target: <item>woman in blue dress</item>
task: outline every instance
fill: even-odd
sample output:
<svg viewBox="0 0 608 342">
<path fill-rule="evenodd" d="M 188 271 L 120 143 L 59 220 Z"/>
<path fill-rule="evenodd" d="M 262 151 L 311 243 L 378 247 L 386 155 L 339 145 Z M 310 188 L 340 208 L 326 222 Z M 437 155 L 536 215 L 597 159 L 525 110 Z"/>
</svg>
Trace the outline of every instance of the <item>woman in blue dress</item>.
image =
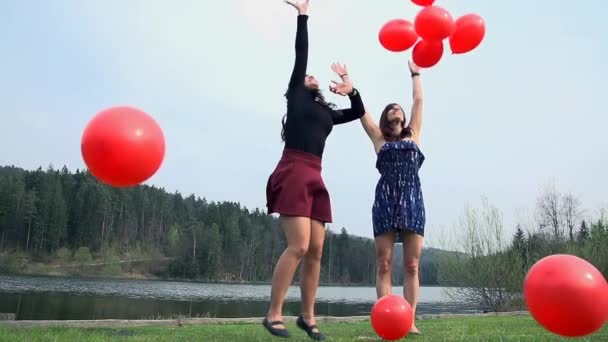
<svg viewBox="0 0 608 342">
<path fill-rule="evenodd" d="M 405 278 L 404 285 L 404 296 L 415 312 L 418 299 L 419 285 L 418 270 L 423 241 L 425 224 L 425 210 L 418 172 L 425 158 L 420 149 L 420 138 L 421 134 L 423 93 L 420 78 L 419 67 L 410 61 L 409 66 L 413 84 L 413 100 L 409 122 L 406 126 L 405 112 L 400 105 L 393 103 L 386 106 L 381 115 L 379 127 L 368 112 L 360 119 L 365 130 L 372 142 L 377 156 L 376 167 L 381 175 L 377 184 L 372 212 L 377 262 L 376 287 L 378 299 L 391 293 L 391 275 L 394 243 L 403 243 L 404 269 Z M 420 334 L 414 322 L 409 333 Z"/>
</svg>

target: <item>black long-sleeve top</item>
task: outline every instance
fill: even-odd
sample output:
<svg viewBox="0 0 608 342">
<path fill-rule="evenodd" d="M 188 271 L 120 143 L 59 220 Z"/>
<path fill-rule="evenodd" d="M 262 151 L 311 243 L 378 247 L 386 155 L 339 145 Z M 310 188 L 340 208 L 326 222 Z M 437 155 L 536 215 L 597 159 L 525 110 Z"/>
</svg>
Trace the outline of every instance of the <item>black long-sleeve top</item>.
<svg viewBox="0 0 608 342">
<path fill-rule="evenodd" d="M 332 130 L 334 125 L 346 123 L 361 118 L 365 113 L 364 105 L 357 90 L 350 96 L 351 108 L 339 110 L 333 110 L 317 102 L 314 93 L 303 85 L 306 75 L 308 56 L 308 44 L 307 15 L 297 15 L 297 30 L 295 44 L 295 62 L 287 93 L 287 113 L 285 125 L 285 147 L 311 153 L 321 158 L 324 150 L 326 140 Z"/>
</svg>

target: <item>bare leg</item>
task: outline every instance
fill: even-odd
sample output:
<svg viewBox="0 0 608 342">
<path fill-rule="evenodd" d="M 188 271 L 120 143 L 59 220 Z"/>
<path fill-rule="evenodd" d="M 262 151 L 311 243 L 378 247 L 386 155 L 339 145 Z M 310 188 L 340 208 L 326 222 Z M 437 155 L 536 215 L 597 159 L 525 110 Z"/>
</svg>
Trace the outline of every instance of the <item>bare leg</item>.
<svg viewBox="0 0 608 342">
<path fill-rule="evenodd" d="M 393 250 L 395 238 L 395 232 L 391 232 L 375 237 L 376 251 L 376 263 L 377 261 L 376 284 L 377 298 L 379 299 L 384 296 L 392 293 L 392 268 Z"/>
<path fill-rule="evenodd" d="M 274 271 L 272 280 L 271 299 L 270 307 L 267 317 L 269 321 L 278 321 L 282 320 L 282 309 L 285 297 L 289 288 L 293 281 L 293 277 L 302 258 L 307 253 L 310 240 L 311 231 L 310 226 L 310 219 L 305 217 L 293 217 L 281 216 L 281 224 L 285 233 L 287 242 L 287 247 L 279 258 Z M 284 325 L 275 325 L 275 329 L 284 329 Z"/>
<path fill-rule="evenodd" d="M 311 220 L 311 234 L 309 248 L 303 260 L 303 266 L 300 285 L 302 301 L 302 315 L 304 320 L 308 325 L 312 325 L 316 324 L 314 313 L 314 308 L 316 297 L 316 293 L 319 282 L 321 262 L 325 233 L 325 228 L 323 223 L 315 220 Z M 318 329 L 313 329 L 313 332 L 318 332 Z"/>
<path fill-rule="evenodd" d="M 419 264 L 423 242 L 423 236 L 414 233 L 406 232 L 404 235 L 403 251 L 404 259 L 404 274 L 405 278 L 404 285 L 404 296 L 405 298 L 411 306 L 415 317 L 417 302 L 418 302 L 419 286 Z M 413 332 L 419 332 L 414 321 L 410 331 Z"/>
</svg>

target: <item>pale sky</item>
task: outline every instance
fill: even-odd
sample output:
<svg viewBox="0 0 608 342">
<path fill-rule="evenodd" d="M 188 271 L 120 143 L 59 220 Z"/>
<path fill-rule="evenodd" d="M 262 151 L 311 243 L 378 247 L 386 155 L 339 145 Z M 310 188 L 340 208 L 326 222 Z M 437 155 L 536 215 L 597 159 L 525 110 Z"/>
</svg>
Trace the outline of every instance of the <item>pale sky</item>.
<svg viewBox="0 0 608 342">
<path fill-rule="evenodd" d="M 265 208 L 265 184 L 281 154 L 280 121 L 286 107 L 283 96 L 293 64 L 296 11 L 279 0 L 233 0 L 211 1 L 189 0 L 3 0 L 0 4 L 0 102 L 2 106 L 0 125 L 0 165 L 12 164 L 29 169 L 51 164 L 73 170 L 85 167 L 79 151 L 82 130 L 95 113 L 113 105 L 131 105 L 153 115 L 166 133 L 167 156 L 159 172 L 146 183 L 218 201 L 237 201 L 249 208 Z M 427 158 L 420 172 L 427 210 L 427 236 L 430 245 L 457 221 L 467 202 L 479 207 L 482 194 L 502 210 L 509 234 L 522 211 L 533 209 L 541 186 L 554 180 L 559 190 L 575 194 L 590 213 L 606 203 L 608 165 L 608 114 L 602 97 L 608 87 L 608 24 L 603 23 L 608 5 L 603 1 L 514 0 L 468 1 L 436 1 L 456 17 L 469 12 L 479 13 L 486 21 L 487 33 L 483 44 L 466 55 L 451 55 L 446 41 L 442 62 L 422 74 L 425 95 L 424 122 L 421 147 Z M 309 72 L 317 76 L 325 89 L 333 76 L 329 65 L 335 61 L 345 62 L 367 108 L 378 119 L 381 110 L 388 102 L 398 102 L 408 109 L 411 103 L 411 83 L 406 66 L 411 52 L 393 53 L 383 50 L 377 38 L 379 28 L 388 20 L 398 18 L 413 20 L 419 8 L 407 0 L 311 0 L 309 12 L 310 44 Z M 358 121 L 335 128 L 326 145 L 323 174 L 333 202 L 335 231 L 344 226 L 353 234 L 371 237 L 371 205 L 378 176 L 373 148 Z M 328 98 L 343 106 L 349 102 L 326 91 Z"/>
</svg>

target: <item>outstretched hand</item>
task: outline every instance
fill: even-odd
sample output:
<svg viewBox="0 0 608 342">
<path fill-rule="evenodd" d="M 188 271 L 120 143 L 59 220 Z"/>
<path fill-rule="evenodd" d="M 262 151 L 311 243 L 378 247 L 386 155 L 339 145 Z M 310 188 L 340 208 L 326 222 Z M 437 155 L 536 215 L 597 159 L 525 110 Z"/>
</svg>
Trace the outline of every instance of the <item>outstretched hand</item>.
<svg viewBox="0 0 608 342">
<path fill-rule="evenodd" d="M 286 3 L 292 6 L 297 9 L 299 14 L 302 15 L 307 13 L 309 2 L 311 0 L 284 0 L 285 2 Z"/>
<path fill-rule="evenodd" d="M 352 92 L 353 88 L 353 84 L 349 77 L 346 65 L 341 65 L 337 63 L 333 63 L 331 68 L 334 72 L 340 76 L 342 82 L 337 82 L 332 80 L 332 85 L 330 85 L 330 91 L 335 94 L 339 94 L 340 95 L 345 96 Z"/>
<path fill-rule="evenodd" d="M 410 72 L 410 73 L 414 74 L 416 73 L 420 73 L 420 68 L 412 61 L 408 61 L 408 65 Z"/>
</svg>

